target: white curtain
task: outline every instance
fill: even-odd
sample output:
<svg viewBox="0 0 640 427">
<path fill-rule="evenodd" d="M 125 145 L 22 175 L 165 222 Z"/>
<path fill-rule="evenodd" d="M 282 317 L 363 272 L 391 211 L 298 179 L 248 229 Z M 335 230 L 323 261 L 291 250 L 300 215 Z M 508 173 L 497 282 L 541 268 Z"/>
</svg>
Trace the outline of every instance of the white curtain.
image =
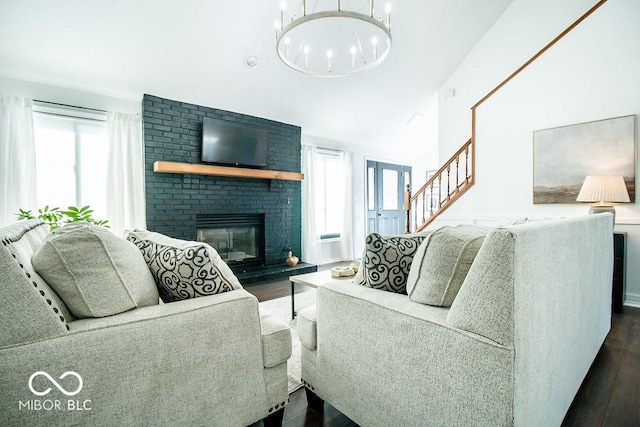
<svg viewBox="0 0 640 427">
<path fill-rule="evenodd" d="M 17 221 L 16 214 L 20 208 L 35 211 L 37 206 L 36 199 L 36 180 L 35 147 L 33 127 L 32 100 L 17 96 L 0 95 L 0 227 Z"/>
<path fill-rule="evenodd" d="M 315 198 L 315 190 L 316 186 L 315 179 L 316 175 L 313 171 L 316 169 L 315 160 L 315 147 L 307 145 L 303 145 L 302 150 L 302 170 L 304 175 L 302 193 L 302 212 L 303 216 L 302 239 L 302 258 L 305 262 L 317 264 L 321 261 L 321 251 L 320 242 L 317 237 Z"/>
<path fill-rule="evenodd" d="M 109 143 L 109 150 L 107 166 L 107 218 L 112 231 L 120 236 L 124 230 L 137 228 L 142 229 L 146 228 L 144 191 L 144 166 L 143 153 L 142 122 L 139 115 L 113 112 L 107 112 L 107 132 Z"/>
<path fill-rule="evenodd" d="M 317 196 L 316 192 L 319 187 L 316 182 L 318 150 L 315 146 L 303 145 L 303 156 L 302 167 L 304 175 L 302 196 L 303 206 L 302 210 L 303 216 L 303 230 L 302 234 L 303 252 L 303 261 L 318 264 L 323 262 L 322 243 L 318 236 L 318 229 L 315 212 L 318 208 L 315 201 Z M 340 187 L 332 189 L 332 209 L 338 210 L 342 213 L 340 226 L 338 231 L 340 235 L 339 253 L 331 253 L 331 257 L 346 260 L 354 259 L 353 240 L 353 193 L 352 154 L 344 150 L 341 154 L 341 167 L 331 172 L 342 175 L 339 177 Z"/>
<path fill-rule="evenodd" d="M 353 184 L 352 161 L 353 156 L 351 152 L 345 151 L 342 158 L 343 164 L 343 169 L 344 195 L 343 199 L 345 202 L 343 209 L 342 226 L 340 231 L 341 241 L 341 258 L 344 260 L 350 260 L 354 259 L 353 237 L 353 212 L 354 208 L 353 203 Z"/>
</svg>

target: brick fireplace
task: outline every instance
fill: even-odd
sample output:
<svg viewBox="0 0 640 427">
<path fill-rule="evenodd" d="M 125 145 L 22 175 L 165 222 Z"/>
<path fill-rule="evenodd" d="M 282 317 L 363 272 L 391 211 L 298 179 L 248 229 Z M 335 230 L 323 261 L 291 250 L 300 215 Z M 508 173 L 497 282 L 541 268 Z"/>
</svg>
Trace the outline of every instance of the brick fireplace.
<svg viewBox="0 0 640 427">
<path fill-rule="evenodd" d="M 179 239 L 194 240 L 198 239 L 197 218 L 209 215 L 256 215 L 264 217 L 264 266 L 284 265 L 287 249 L 299 255 L 301 251 L 301 182 L 293 181 L 180 174 L 154 173 L 153 163 L 159 160 L 199 164 L 200 160 L 202 118 L 207 117 L 240 123 L 268 131 L 267 169 L 294 172 L 301 172 L 301 127 L 228 111 L 148 95 L 144 95 L 142 106 L 144 125 L 146 210 L 147 228 Z"/>
</svg>

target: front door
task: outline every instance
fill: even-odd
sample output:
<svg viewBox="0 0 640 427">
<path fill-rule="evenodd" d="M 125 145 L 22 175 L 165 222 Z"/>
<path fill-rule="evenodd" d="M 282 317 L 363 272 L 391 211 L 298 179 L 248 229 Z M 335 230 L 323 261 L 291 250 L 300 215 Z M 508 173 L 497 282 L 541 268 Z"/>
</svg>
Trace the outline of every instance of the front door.
<svg viewBox="0 0 640 427">
<path fill-rule="evenodd" d="M 374 232 L 384 235 L 396 235 L 403 234 L 405 229 L 404 192 L 406 185 L 410 183 L 411 167 L 367 160 L 367 234 Z"/>
</svg>

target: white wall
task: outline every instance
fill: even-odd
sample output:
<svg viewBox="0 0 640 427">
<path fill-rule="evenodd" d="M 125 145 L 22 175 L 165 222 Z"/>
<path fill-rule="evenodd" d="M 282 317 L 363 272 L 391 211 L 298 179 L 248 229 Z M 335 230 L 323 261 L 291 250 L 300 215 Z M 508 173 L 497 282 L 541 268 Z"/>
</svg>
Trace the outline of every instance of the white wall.
<svg viewBox="0 0 640 427">
<path fill-rule="evenodd" d="M 533 131 L 555 127 L 640 113 L 640 3 L 636 0 L 610 0 L 502 89 L 478 108 L 476 120 L 476 185 L 437 222 L 490 222 L 506 218 L 580 215 L 589 211 L 586 205 L 533 205 L 532 200 L 533 168 Z M 457 92 L 454 98 L 440 100 L 439 121 L 441 161 L 453 153 L 470 135 L 470 107 L 595 4 L 597 0 L 576 0 L 559 2 L 555 0 L 515 0 L 505 13 L 442 87 L 441 93 L 452 87 Z M 637 203 L 617 206 L 616 231 L 628 232 L 626 274 L 626 305 L 640 306 L 640 263 L 634 262 L 640 258 L 640 207 Z M 636 183 L 640 178 L 637 157 L 638 133 L 636 129 Z"/>
</svg>

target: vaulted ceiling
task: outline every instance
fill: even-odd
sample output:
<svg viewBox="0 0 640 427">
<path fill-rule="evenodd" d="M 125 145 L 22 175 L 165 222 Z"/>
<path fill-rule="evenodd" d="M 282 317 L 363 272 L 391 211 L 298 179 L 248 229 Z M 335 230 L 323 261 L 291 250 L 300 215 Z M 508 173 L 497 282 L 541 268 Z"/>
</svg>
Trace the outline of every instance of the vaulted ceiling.
<svg viewBox="0 0 640 427">
<path fill-rule="evenodd" d="M 437 92 L 446 79 L 513 0 L 391 0 L 393 17 L 393 46 L 387 61 L 371 71 L 343 78 L 320 78 L 301 74 L 288 68 L 277 59 L 273 23 L 279 16 L 280 0 L 0 0 L 0 75 L 8 77 L 139 101 L 144 93 L 248 114 L 302 126 L 304 134 L 361 144 L 403 144 L 407 134 L 405 130 L 412 117 L 423 118 L 434 113 L 432 108 Z M 245 64 L 251 55 L 258 57 L 258 66 L 252 69 Z"/>
</svg>

